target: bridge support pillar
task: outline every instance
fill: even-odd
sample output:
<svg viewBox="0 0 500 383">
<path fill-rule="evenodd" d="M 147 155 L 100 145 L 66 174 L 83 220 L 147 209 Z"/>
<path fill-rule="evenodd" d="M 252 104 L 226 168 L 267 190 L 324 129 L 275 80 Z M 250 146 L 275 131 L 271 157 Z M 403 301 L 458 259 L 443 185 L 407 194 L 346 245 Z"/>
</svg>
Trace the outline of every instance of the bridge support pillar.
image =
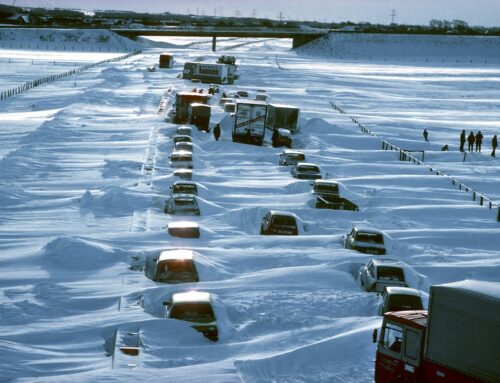
<svg viewBox="0 0 500 383">
<path fill-rule="evenodd" d="M 216 36 L 213 36 L 212 39 L 212 51 L 215 52 L 216 50 Z"/>
</svg>

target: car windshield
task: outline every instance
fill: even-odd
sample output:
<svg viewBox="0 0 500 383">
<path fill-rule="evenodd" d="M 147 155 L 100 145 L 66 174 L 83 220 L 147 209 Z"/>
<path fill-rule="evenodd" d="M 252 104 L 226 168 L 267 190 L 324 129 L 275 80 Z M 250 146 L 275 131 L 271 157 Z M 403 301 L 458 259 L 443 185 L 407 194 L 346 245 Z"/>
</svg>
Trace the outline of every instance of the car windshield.
<svg viewBox="0 0 500 383">
<path fill-rule="evenodd" d="M 377 244 L 384 244 L 384 242 L 383 235 L 379 233 L 373 233 L 361 232 L 356 235 L 356 240 L 360 242 L 372 243 Z"/>
<path fill-rule="evenodd" d="M 298 170 L 304 172 L 319 172 L 319 168 L 317 166 L 303 165 L 299 167 Z"/>
<path fill-rule="evenodd" d="M 208 303 L 190 303 L 185 303 L 175 304 L 172 308 L 170 315 L 171 318 L 179 319 L 193 322 L 202 321 L 207 322 L 216 320 L 215 319 L 214 313 L 210 304 Z"/>
<path fill-rule="evenodd" d="M 303 154 L 288 154 L 288 157 L 293 160 L 300 161 L 306 160 L 305 159 L 305 155 Z"/>
<path fill-rule="evenodd" d="M 399 281 L 405 282 L 403 270 L 401 268 L 397 267 L 378 267 L 377 271 L 377 275 L 378 279 L 387 279 Z"/>
<path fill-rule="evenodd" d="M 318 184 L 314 187 L 318 191 L 323 191 L 338 192 L 338 185 L 334 184 Z"/>
<path fill-rule="evenodd" d="M 285 226 L 296 226 L 296 223 L 294 218 L 289 216 L 273 216 L 272 220 L 272 224 L 274 225 Z"/>
<path fill-rule="evenodd" d="M 198 206 L 196 201 L 195 200 L 187 199 L 177 199 L 175 200 L 175 204 L 177 207 L 188 208 L 197 208 Z"/>
<path fill-rule="evenodd" d="M 192 157 L 189 155 L 175 155 L 170 159 L 173 161 L 192 161 Z"/>
<path fill-rule="evenodd" d="M 389 311 L 394 311 L 415 310 L 419 310 L 423 309 L 422 303 L 420 297 L 412 295 L 397 294 L 391 296 L 389 302 Z"/>
<path fill-rule="evenodd" d="M 195 194 L 196 192 L 196 187 L 193 185 L 175 185 L 173 189 L 174 193 L 178 193 Z"/>
<path fill-rule="evenodd" d="M 161 263 L 158 268 L 159 268 L 158 272 L 192 272 L 193 270 L 193 266 L 191 261 L 179 260 L 172 260 L 170 261 Z"/>
</svg>

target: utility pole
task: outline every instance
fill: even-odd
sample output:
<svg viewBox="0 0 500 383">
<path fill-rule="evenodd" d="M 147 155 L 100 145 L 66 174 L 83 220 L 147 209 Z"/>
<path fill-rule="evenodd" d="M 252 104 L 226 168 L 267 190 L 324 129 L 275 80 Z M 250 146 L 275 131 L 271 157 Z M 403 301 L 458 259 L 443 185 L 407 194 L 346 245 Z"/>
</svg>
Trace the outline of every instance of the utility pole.
<svg viewBox="0 0 500 383">
<path fill-rule="evenodd" d="M 256 18 L 256 16 L 257 12 L 255 8 L 254 8 L 251 14 L 252 18 Z"/>
<path fill-rule="evenodd" d="M 280 22 L 282 22 L 283 18 L 283 12 L 280 11 L 278 17 Z"/>
<path fill-rule="evenodd" d="M 395 24 L 396 11 L 393 9 L 391 13 L 391 24 Z"/>
</svg>

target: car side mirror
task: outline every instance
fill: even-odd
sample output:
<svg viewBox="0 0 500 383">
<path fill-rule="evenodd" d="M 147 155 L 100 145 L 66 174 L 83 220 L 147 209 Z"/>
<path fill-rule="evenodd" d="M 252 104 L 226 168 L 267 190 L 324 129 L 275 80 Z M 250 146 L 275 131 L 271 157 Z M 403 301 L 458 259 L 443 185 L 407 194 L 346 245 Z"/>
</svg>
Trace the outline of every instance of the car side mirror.
<svg viewBox="0 0 500 383">
<path fill-rule="evenodd" d="M 373 331 L 372 337 L 372 341 L 373 343 L 377 343 L 378 335 L 378 330 L 376 327 Z"/>
</svg>

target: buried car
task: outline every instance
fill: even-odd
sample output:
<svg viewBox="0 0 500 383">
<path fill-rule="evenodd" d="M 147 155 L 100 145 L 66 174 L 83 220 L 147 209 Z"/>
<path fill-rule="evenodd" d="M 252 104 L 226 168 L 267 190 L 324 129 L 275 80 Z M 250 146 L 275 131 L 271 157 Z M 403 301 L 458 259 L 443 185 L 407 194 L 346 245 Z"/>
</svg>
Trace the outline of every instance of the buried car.
<svg viewBox="0 0 500 383">
<path fill-rule="evenodd" d="M 331 180 L 318 179 L 315 180 L 311 190 L 312 193 L 318 195 L 322 196 L 335 197 L 340 198 L 339 190 L 339 186 L 338 182 Z"/>
<path fill-rule="evenodd" d="M 397 260 L 385 258 L 378 259 L 373 259 L 359 269 L 359 279 L 362 287 L 367 291 L 374 291 L 382 293 L 386 287 L 390 286 L 407 287 L 404 268 L 405 264 L 402 262 Z"/>
<path fill-rule="evenodd" d="M 321 170 L 318 165 L 311 163 L 300 162 L 294 165 L 291 169 L 291 173 L 293 177 L 300 179 L 322 179 Z"/>
<path fill-rule="evenodd" d="M 193 168 L 193 156 L 191 152 L 187 151 L 173 151 L 170 156 L 170 166 L 172 167 Z"/>
<path fill-rule="evenodd" d="M 166 318 L 182 320 L 187 321 L 192 323 L 192 327 L 213 341 L 218 341 L 218 329 L 215 314 L 213 308 L 213 302 L 212 295 L 207 292 L 190 291 L 188 292 L 173 293 L 169 301 L 163 302 L 166 307 Z"/>
<path fill-rule="evenodd" d="M 423 306 L 421 294 L 417 289 L 403 287 L 387 286 L 382 294 L 383 302 L 380 309 L 380 316 L 387 312 L 396 311 L 423 310 Z"/>
<path fill-rule="evenodd" d="M 167 231 L 171 236 L 185 238 L 200 238 L 200 228 L 198 223 L 190 221 L 177 221 L 175 222 L 170 222 L 167 226 Z"/>
<path fill-rule="evenodd" d="M 285 149 L 279 156 L 279 164 L 280 166 L 284 166 L 295 165 L 300 162 L 304 162 L 306 158 L 304 153 L 300 151 L 295 150 Z"/>
<path fill-rule="evenodd" d="M 174 144 L 175 144 L 179 142 L 192 142 L 191 136 L 187 135 L 181 135 L 177 134 L 172 137 L 172 139 Z"/>
<path fill-rule="evenodd" d="M 192 250 L 180 249 L 170 250 L 162 251 L 156 261 L 155 271 L 153 279 L 158 282 L 169 283 L 173 284 L 178 283 L 198 282 L 199 278 L 194 259 L 194 253 Z"/>
<path fill-rule="evenodd" d="M 171 194 L 181 194 L 196 195 L 198 194 L 198 190 L 196 182 L 185 180 L 186 181 L 182 180 L 183 181 L 175 181 L 171 187 L 170 186 L 171 192 Z"/>
<path fill-rule="evenodd" d="M 193 147 L 194 147 L 193 143 L 189 142 L 179 142 L 174 145 L 174 151 L 184 151 L 193 152 Z"/>
<path fill-rule="evenodd" d="M 290 148 L 292 147 L 292 136 L 290 131 L 286 129 L 281 128 L 277 129 L 273 132 L 272 141 L 272 146 L 275 147 L 279 147 L 284 146 Z"/>
<path fill-rule="evenodd" d="M 200 211 L 198 203 L 196 197 L 192 195 L 188 194 L 173 194 L 167 201 L 165 208 L 165 214 L 182 215 L 200 215 Z"/>
<path fill-rule="evenodd" d="M 295 214 L 288 212 L 271 210 L 264 216 L 263 221 L 261 225 L 260 232 L 261 235 L 298 235 L 297 221 L 297 217 Z"/>
<path fill-rule="evenodd" d="M 379 230 L 371 228 L 359 227 L 354 227 L 349 234 L 344 236 L 344 244 L 345 248 L 354 250 L 368 254 L 375 254 L 386 255 L 386 247 L 384 241 L 384 233 Z"/>
<path fill-rule="evenodd" d="M 173 176 L 185 180 L 192 180 L 193 171 L 190 169 L 185 168 L 181 168 L 181 169 L 176 170 L 173 172 Z"/>
</svg>

